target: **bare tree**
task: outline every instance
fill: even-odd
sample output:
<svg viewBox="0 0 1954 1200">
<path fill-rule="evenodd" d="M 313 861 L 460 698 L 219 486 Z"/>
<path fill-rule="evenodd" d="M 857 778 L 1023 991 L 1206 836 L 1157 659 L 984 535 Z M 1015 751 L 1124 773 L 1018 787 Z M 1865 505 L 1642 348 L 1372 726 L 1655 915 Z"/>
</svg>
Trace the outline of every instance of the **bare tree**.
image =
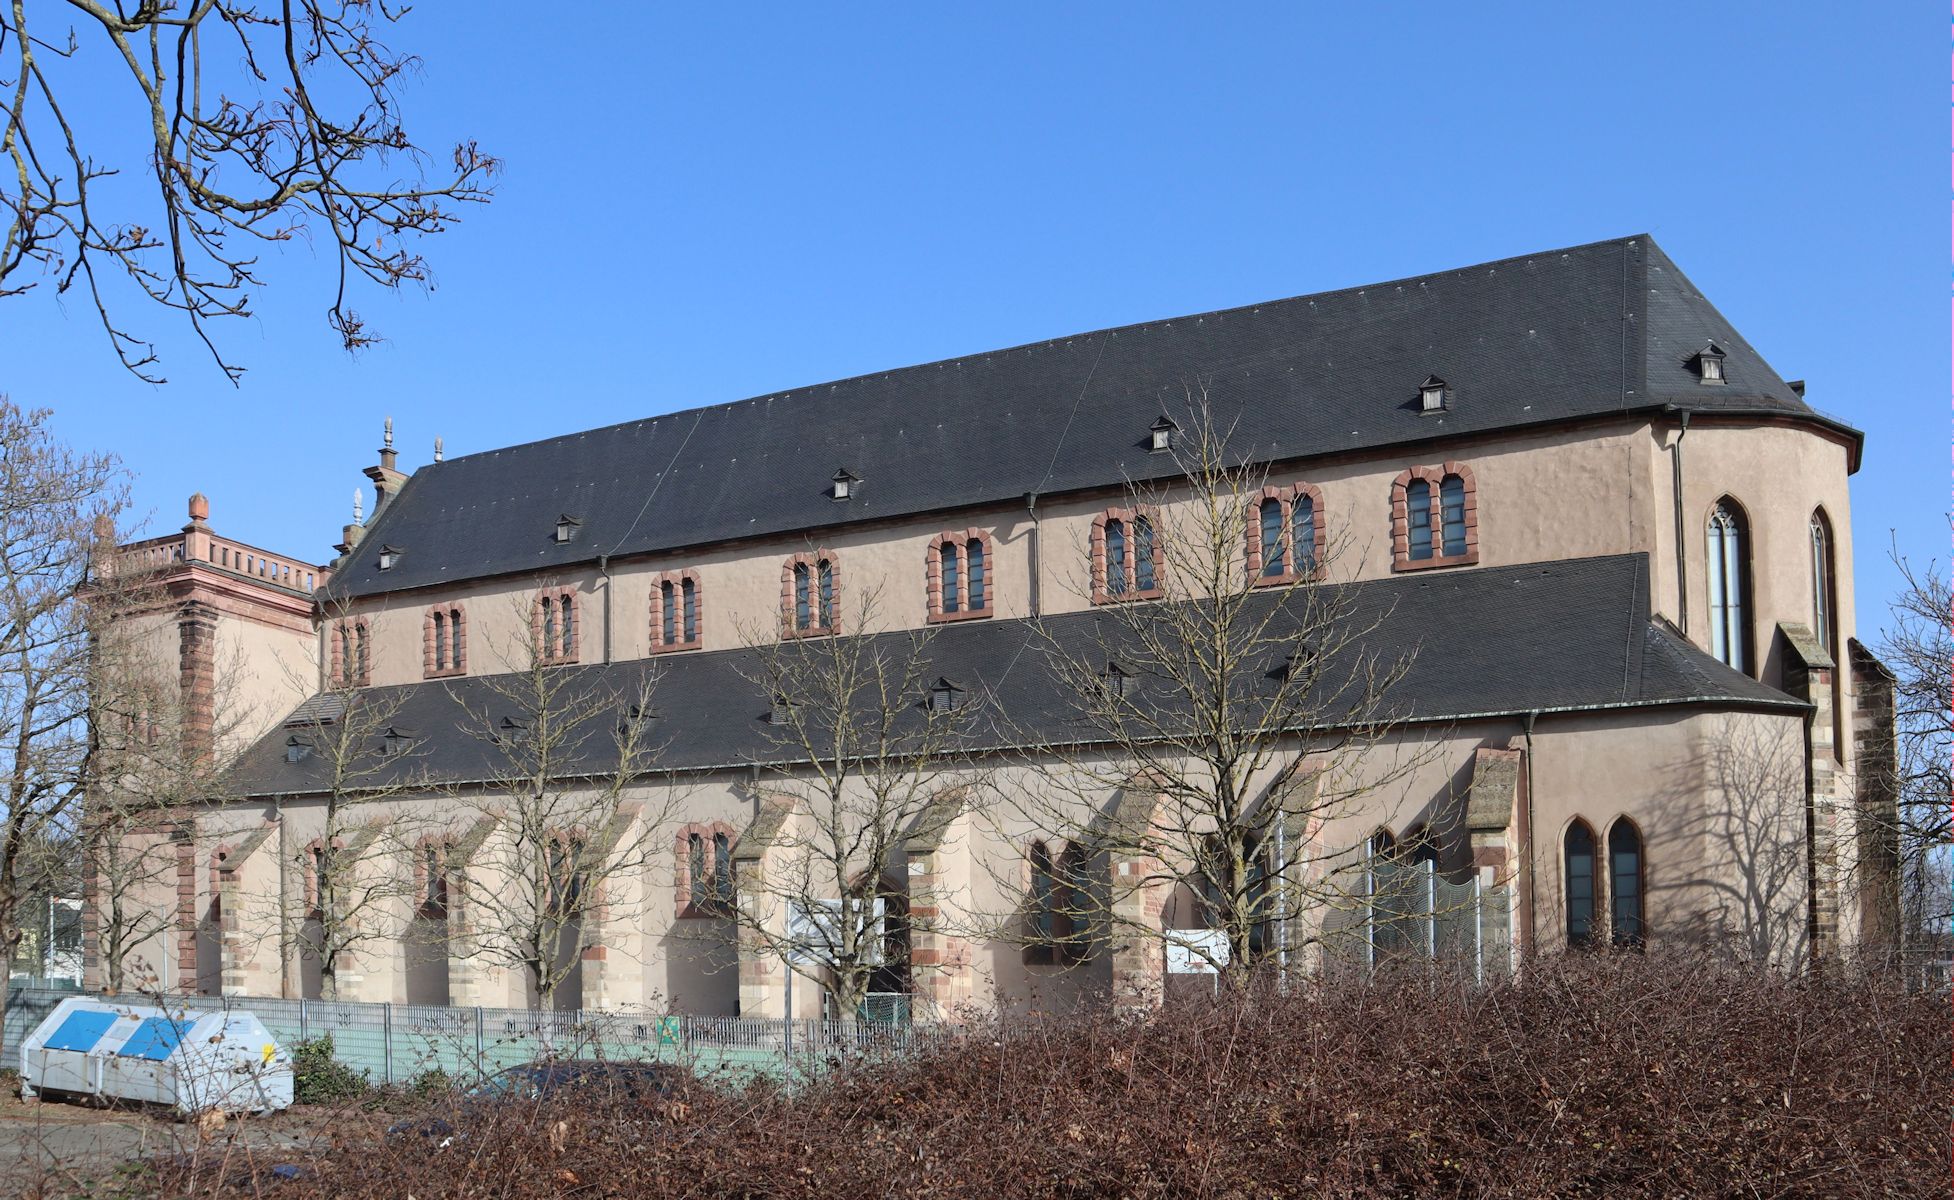
<svg viewBox="0 0 1954 1200">
<path fill-rule="evenodd" d="M 399 939 L 398 908 L 418 891 L 413 869 L 416 832 L 430 823 L 410 811 L 441 794 L 426 768 L 424 742 L 400 720 L 413 692 L 394 688 L 380 693 L 360 686 L 363 673 L 354 660 L 285 722 L 287 760 L 305 766 L 309 790 L 319 797 L 315 837 L 304 845 L 287 848 L 290 867 L 301 881 L 299 911 L 292 912 L 284 891 L 251 922 L 277 932 L 277 943 L 297 950 L 302 970 L 316 968 L 320 999 L 338 999 L 363 950 L 376 943 L 387 947 Z M 348 622 L 344 614 L 328 623 L 328 637 L 340 637 Z"/>
<path fill-rule="evenodd" d="M 1897 552 L 1892 557 L 1901 574 L 1902 586 L 1889 609 L 1889 622 L 1880 639 L 1880 657 L 1894 674 L 1899 864 L 1901 873 L 1903 938 L 1908 946 L 1920 946 L 1931 935 L 1945 935 L 1954 919 L 1954 903 L 1948 888 L 1949 856 L 1954 853 L 1954 779 L 1950 774 L 1950 756 L 1954 754 L 1954 713 L 1950 713 L 1950 695 L 1954 695 L 1954 592 L 1938 562 L 1919 567 Z"/>
<path fill-rule="evenodd" d="M 1078 559 L 1096 564 L 1089 585 L 1102 600 L 1093 621 L 1041 620 L 1032 644 L 1061 699 L 1058 726 L 1018 730 L 1029 772 L 1012 809 L 1034 831 L 1032 917 L 1014 935 L 1077 959 L 1110 945 L 1158 957 L 1170 937 L 1210 969 L 1239 984 L 1267 957 L 1318 942 L 1334 914 L 1369 917 L 1378 874 L 1362 868 L 1366 842 L 1340 848 L 1322 844 L 1324 826 L 1390 794 L 1430 754 L 1398 735 L 1401 714 L 1390 693 L 1410 665 L 1412 652 L 1372 640 L 1387 614 L 1362 605 L 1357 589 L 1328 581 L 1347 546 L 1310 489 L 1283 485 L 1229 446 L 1229 432 L 1199 395 L 1191 396 L 1172 447 L 1177 477 L 1131 488 L 1128 507 L 1099 526 Z M 1194 939 L 1173 927 L 1210 931 Z"/>
<path fill-rule="evenodd" d="M 797 576 L 794 610 L 777 626 L 746 631 L 755 653 L 743 674 L 771 704 L 758 788 L 768 799 L 761 830 L 749 832 L 740 845 L 742 857 L 761 855 L 742 873 L 726 912 L 752 954 L 787 960 L 793 970 L 814 975 L 838 1015 L 853 1016 L 873 990 L 906 991 L 909 968 L 906 882 L 899 876 L 906 841 L 938 837 L 954 812 L 945 799 L 971 784 L 962 753 L 976 719 L 977 691 L 938 677 L 931 663 L 933 630 L 878 633 L 879 595 L 865 587 L 850 601 L 841 593 L 829 559 L 816 552 Z"/>
<path fill-rule="evenodd" d="M 656 769 L 655 674 L 648 672 L 628 688 L 610 679 L 602 668 L 573 665 L 577 608 L 566 603 L 548 620 L 521 613 L 531 633 L 507 654 L 509 671 L 480 679 L 480 692 L 461 697 L 473 735 L 490 747 L 489 777 L 473 800 L 493 829 L 467 865 L 463 899 L 468 915 L 462 936 L 471 954 L 520 971 L 538 1008 L 553 1009 L 580 968 L 581 951 L 601 944 L 604 925 L 635 921 L 647 893 L 644 880 L 655 864 L 656 833 L 679 800 L 673 786 L 646 788 Z M 535 603 L 561 601 L 561 590 L 546 587 Z"/>
<path fill-rule="evenodd" d="M 410 242 L 451 226 L 461 203 L 485 201 L 497 162 L 466 141 L 438 162 L 410 140 L 400 116 L 398 85 L 420 62 L 382 42 L 380 32 L 410 11 L 364 0 L 191 0 L 187 3 L 10 0 L 0 7 L 0 50 L 14 69 L 1 72 L 0 151 L 9 169 L 0 180 L 0 297 L 21 294 L 51 276 L 60 292 L 82 283 L 121 363 L 140 378 L 158 383 L 156 347 L 117 317 L 113 290 L 126 277 L 146 300 L 181 313 L 233 383 L 244 371 L 216 349 L 212 320 L 252 316 L 251 289 L 262 287 L 258 248 L 302 237 L 330 244 L 338 273 L 328 321 L 350 351 L 377 340 L 349 303 L 348 284 L 359 276 L 388 289 L 428 279 L 427 265 Z M 110 183 L 121 171 L 93 145 L 121 143 L 116 129 L 92 130 L 83 118 L 79 83 L 100 97 L 129 97 L 128 132 L 138 132 L 154 194 L 138 208 L 136 192 Z M 99 63 L 91 80 L 73 69 Z"/>
<path fill-rule="evenodd" d="M 37 894 L 45 894 L 57 865 L 49 851 L 69 838 L 87 770 L 92 641 L 86 598 L 101 520 L 112 526 L 125 501 L 123 474 L 113 457 L 74 452 L 53 439 L 45 412 L 24 411 L 0 396 L 0 781 L 0 962 L 10 962 L 22 938 L 22 919 Z M 4 1008 L 7 982 L 0 978 L 0 1008 Z"/>
</svg>

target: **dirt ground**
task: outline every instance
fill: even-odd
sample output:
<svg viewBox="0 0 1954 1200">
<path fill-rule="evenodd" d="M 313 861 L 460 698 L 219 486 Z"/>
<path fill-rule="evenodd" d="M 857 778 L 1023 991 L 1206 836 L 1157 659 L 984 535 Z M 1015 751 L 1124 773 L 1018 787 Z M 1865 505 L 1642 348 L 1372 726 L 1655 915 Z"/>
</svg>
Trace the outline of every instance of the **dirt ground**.
<svg viewBox="0 0 1954 1200">
<path fill-rule="evenodd" d="M 77 1196 L 115 1194 L 117 1178 L 134 1164 L 156 1156 L 188 1153 L 203 1139 L 204 1149 L 217 1155 L 274 1156 L 326 1136 L 323 1112 L 300 1108 L 269 1116 L 231 1120 L 217 1128 L 201 1130 L 195 1122 L 178 1120 L 170 1111 L 133 1108 L 102 1108 L 62 1100 L 23 1101 L 10 1088 L 0 1092 L 0 1196 Z"/>
</svg>

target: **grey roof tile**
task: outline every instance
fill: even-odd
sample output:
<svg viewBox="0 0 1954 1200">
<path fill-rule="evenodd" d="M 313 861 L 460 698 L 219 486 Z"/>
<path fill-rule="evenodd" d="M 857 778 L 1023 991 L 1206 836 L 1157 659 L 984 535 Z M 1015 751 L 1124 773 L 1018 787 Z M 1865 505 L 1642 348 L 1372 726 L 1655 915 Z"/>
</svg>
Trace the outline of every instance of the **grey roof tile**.
<svg viewBox="0 0 1954 1200">
<path fill-rule="evenodd" d="M 1409 653 L 1409 669 L 1385 700 L 1396 716 L 1434 723 L 1485 715 L 1673 704 L 1802 709 L 1802 703 L 1716 662 L 1650 619 L 1646 555 L 1631 554 L 1517 566 L 1429 572 L 1348 585 L 1350 619 L 1371 632 L 1364 645 L 1392 658 Z M 753 650 L 730 650 L 562 668 L 632 698 L 647 673 L 654 672 L 659 769 L 690 771 L 777 759 L 768 731 L 769 699 L 753 684 Z M 971 694 L 972 744 L 997 744 L 999 728 L 1030 729 L 1043 739 L 1074 740 L 1087 734 L 1039 653 L 1030 621 L 994 620 L 940 626 L 929 645 L 928 679 L 946 676 Z M 466 714 L 496 710 L 495 694 L 485 678 L 473 678 L 370 690 L 372 695 L 402 702 L 391 723 L 416 735 L 414 750 L 398 759 L 399 769 L 459 782 L 492 777 L 494 754 Z M 236 795 L 296 794 L 316 790 L 323 767 L 316 757 L 288 764 L 283 727 L 244 753 L 229 788 Z M 1101 609 L 1055 616 L 1045 621 L 1046 634 L 1076 651 L 1093 648 L 1115 626 Z M 1320 667 L 1323 678 L 1338 679 L 1340 664 L 1330 660 Z M 593 752 L 610 744 L 603 729 L 588 741 Z"/>
<path fill-rule="evenodd" d="M 1147 429 L 1163 412 L 1184 414 L 1188 391 L 1204 389 L 1241 446 L 1270 461 L 1397 445 L 1664 405 L 1817 417 L 1645 234 L 1390 282 L 1112 329 L 858 377 L 459 457 L 419 468 L 331 580 L 330 596 L 354 596 L 726 541 L 1121 484 L 1165 472 L 1171 460 L 1146 452 Z M 1728 352 L 1726 386 L 1702 386 L 1687 361 L 1709 339 Z M 1416 389 L 1431 374 L 1448 381 L 1450 408 L 1440 417 L 1419 414 Z M 843 466 L 863 478 L 852 501 L 830 499 L 830 476 Z M 582 521 L 572 542 L 554 541 L 555 521 L 566 513 Z M 383 573 L 375 563 L 381 544 L 401 549 L 400 561 Z"/>
</svg>

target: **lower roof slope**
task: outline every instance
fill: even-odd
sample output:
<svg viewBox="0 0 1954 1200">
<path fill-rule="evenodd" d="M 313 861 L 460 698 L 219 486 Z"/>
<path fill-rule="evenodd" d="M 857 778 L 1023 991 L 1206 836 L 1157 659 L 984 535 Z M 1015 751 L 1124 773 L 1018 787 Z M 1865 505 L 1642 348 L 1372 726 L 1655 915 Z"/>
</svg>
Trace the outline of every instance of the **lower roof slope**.
<svg viewBox="0 0 1954 1200">
<path fill-rule="evenodd" d="M 1272 462 L 1669 406 L 1819 419 L 1646 234 L 1388 282 L 1106 330 L 787 391 L 450 459 L 419 468 L 331 579 L 332 596 L 356 596 L 719 542 L 1121 484 L 1171 472 L 1171 457 L 1147 453 L 1147 427 L 1163 414 L 1185 421 L 1189 392 L 1206 393 L 1242 453 Z M 1725 352 L 1725 385 L 1705 386 L 1690 359 L 1712 342 Z M 1448 383 L 1449 409 L 1435 416 L 1418 411 L 1419 384 L 1434 374 Z M 849 502 L 833 502 L 827 488 L 838 468 L 862 478 Z M 580 520 L 574 540 L 558 543 L 551 535 L 564 514 Z M 376 564 L 383 545 L 401 552 L 385 573 Z"/>
<path fill-rule="evenodd" d="M 1387 710 L 1402 720 L 1437 723 L 1488 715 L 1687 704 L 1800 711 L 1804 704 L 1723 665 L 1650 619 L 1646 554 L 1630 554 L 1518 566 L 1429 573 L 1346 585 L 1349 619 L 1370 632 L 1365 649 L 1409 658 L 1409 667 L 1384 699 Z M 556 668 L 633 698 L 647 676 L 655 676 L 651 741 L 661 746 L 658 770 L 695 770 L 782 761 L 768 730 L 771 701 L 754 682 L 757 651 L 745 649 Z M 968 746 L 976 750 L 1027 741 L 1006 730 L 1030 731 L 1033 741 L 1091 741 L 1039 652 L 1041 635 L 1029 620 L 995 620 L 942 626 L 931 634 L 928 678 L 947 677 L 969 697 Z M 454 783 L 494 778 L 498 756 L 475 714 L 514 715 L 486 677 L 366 690 L 377 701 L 401 705 L 392 720 L 412 747 L 389 767 L 393 779 L 426 776 Z M 288 763 L 288 739 L 306 739 L 322 707 L 310 702 L 242 755 L 227 790 L 238 797 L 316 793 L 325 777 L 319 755 Z M 1097 609 L 1047 618 L 1042 635 L 1085 654 L 1117 627 Z M 607 727 L 588 738 L 591 770 L 603 771 L 612 741 Z M 1337 661 L 1319 664 L 1320 678 L 1340 679 Z M 879 636 L 895 642 L 920 635 L 901 631 Z M 1259 602 L 1285 603 L 1273 592 Z"/>
</svg>

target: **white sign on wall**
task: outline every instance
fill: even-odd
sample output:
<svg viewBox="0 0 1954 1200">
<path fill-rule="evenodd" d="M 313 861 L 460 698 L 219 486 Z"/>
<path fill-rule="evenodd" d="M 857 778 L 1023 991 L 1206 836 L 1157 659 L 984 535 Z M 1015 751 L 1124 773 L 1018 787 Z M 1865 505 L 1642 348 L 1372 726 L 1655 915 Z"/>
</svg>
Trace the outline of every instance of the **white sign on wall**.
<svg viewBox="0 0 1954 1200">
<path fill-rule="evenodd" d="M 841 943 L 842 900 L 814 900 L 805 904 L 798 900 L 790 901 L 787 916 L 788 960 L 797 966 L 826 964 L 833 961 Z M 883 938 L 884 900 L 874 900 L 867 922 L 869 930 L 861 930 L 862 917 L 857 906 L 858 935 L 857 940 L 861 962 L 880 963 Z"/>
<path fill-rule="evenodd" d="M 1218 974 L 1220 967 L 1229 963 L 1230 949 L 1227 932 L 1220 930 L 1163 930 L 1166 941 L 1166 969 L 1171 974 Z"/>
</svg>

